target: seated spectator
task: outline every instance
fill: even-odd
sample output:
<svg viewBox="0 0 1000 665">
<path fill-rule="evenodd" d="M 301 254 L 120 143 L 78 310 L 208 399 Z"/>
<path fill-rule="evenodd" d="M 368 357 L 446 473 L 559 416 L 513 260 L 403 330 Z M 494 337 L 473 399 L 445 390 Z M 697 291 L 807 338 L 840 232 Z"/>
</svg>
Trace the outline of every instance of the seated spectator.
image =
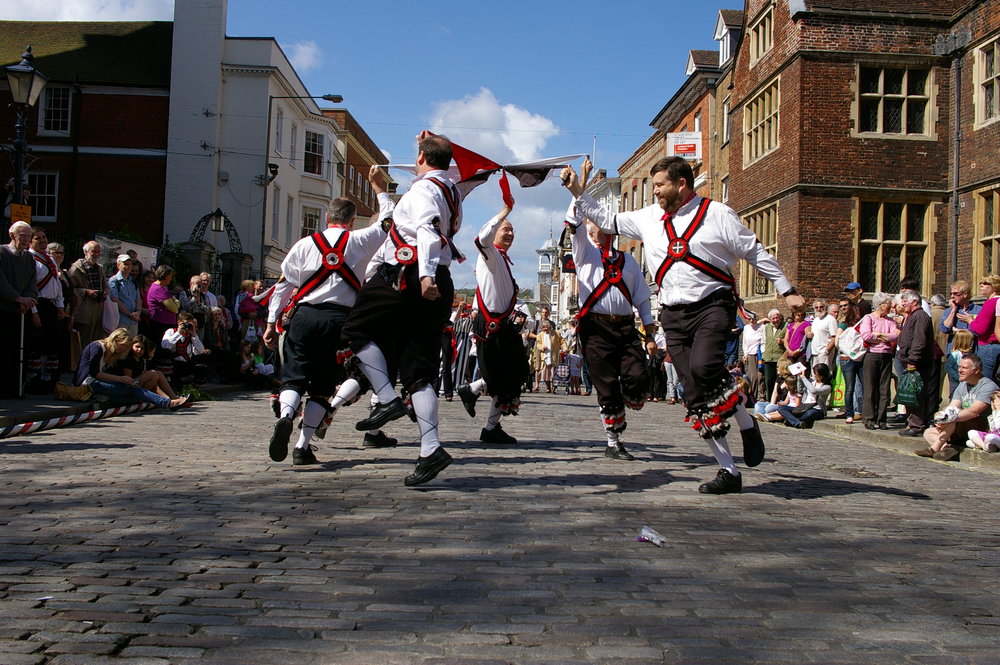
<svg viewBox="0 0 1000 665">
<path fill-rule="evenodd" d="M 995 391 L 990 396 L 991 400 L 992 412 L 988 418 L 989 427 L 989 431 L 970 430 L 967 447 L 994 453 L 1000 451 L 1000 391 Z"/>
<path fill-rule="evenodd" d="M 138 380 L 141 387 L 171 399 L 179 397 L 173 390 L 164 374 L 150 367 L 157 348 L 150 339 L 142 335 L 138 335 L 133 338 L 128 352 L 114 367 L 109 369 L 109 373 L 130 377 Z"/>
<path fill-rule="evenodd" d="M 945 411 L 935 414 L 934 425 L 924 430 L 923 436 L 929 447 L 914 451 L 918 455 L 944 461 L 949 460 L 959 455 L 960 447 L 964 447 L 968 433 L 972 430 L 986 431 L 990 429 L 988 418 L 990 410 L 991 395 L 998 390 L 997 384 L 982 376 L 983 362 L 979 356 L 967 352 L 959 362 L 958 371 L 961 381 Z"/>
<path fill-rule="evenodd" d="M 953 395 L 961 380 L 958 371 L 958 364 L 964 354 L 969 353 L 974 353 L 975 337 L 973 333 L 967 329 L 957 329 L 954 332 L 951 344 L 951 351 L 947 354 L 945 362 L 945 368 L 949 381 L 949 396 Z"/>
<path fill-rule="evenodd" d="M 784 417 L 778 410 L 782 407 L 786 406 L 794 409 L 800 406 L 801 398 L 798 379 L 788 374 L 783 375 L 779 374 L 780 381 L 776 381 L 771 402 L 759 401 L 754 405 L 755 418 L 763 422 L 773 423 L 782 421 Z"/>
<path fill-rule="evenodd" d="M 825 418 L 826 414 L 827 402 L 832 390 L 831 375 L 829 368 L 825 363 L 820 363 L 812 368 L 813 381 L 804 375 L 798 378 L 805 388 L 799 407 L 795 408 L 788 405 L 779 406 L 776 412 L 783 417 L 786 425 L 800 429 L 811 428 L 814 421 Z"/>
<path fill-rule="evenodd" d="M 91 343 L 84 348 L 76 376 L 75 385 L 88 385 L 96 395 L 107 397 L 109 402 L 115 406 L 140 402 L 152 403 L 161 408 L 177 409 L 192 402 L 190 396 L 169 398 L 140 387 L 138 379 L 127 376 L 115 374 L 110 371 L 116 364 L 129 353 L 131 338 L 125 328 L 118 328 L 105 338 Z"/>
<path fill-rule="evenodd" d="M 209 374 L 209 369 L 206 365 L 210 351 L 205 348 L 201 340 L 196 333 L 194 316 L 187 312 L 182 312 L 177 316 L 178 323 L 177 328 L 167 330 L 164 334 L 160 344 L 163 349 L 167 350 L 173 364 L 172 380 L 175 385 L 183 385 L 189 383 L 200 384 L 206 382 Z"/>
</svg>

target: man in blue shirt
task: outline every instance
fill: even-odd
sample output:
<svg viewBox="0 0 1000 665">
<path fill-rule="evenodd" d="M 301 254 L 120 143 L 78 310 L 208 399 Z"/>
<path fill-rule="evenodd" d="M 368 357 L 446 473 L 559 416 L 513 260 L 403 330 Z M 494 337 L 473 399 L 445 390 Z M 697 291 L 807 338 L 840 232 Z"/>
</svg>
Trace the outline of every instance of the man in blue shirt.
<svg viewBox="0 0 1000 665">
<path fill-rule="evenodd" d="M 122 254 L 117 257 L 117 264 L 118 272 L 108 280 L 109 294 L 112 301 L 116 303 L 119 311 L 119 327 L 125 328 L 133 338 L 138 332 L 138 323 L 140 316 L 140 308 L 138 288 L 130 278 L 132 259 L 128 254 Z"/>
<path fill-rule="evenodd" d="M 948 343 L 946 352 L 951 352 L 953 340 L 955 330 L 969 329 L 969 324 L 980 310 L 981 306 L 974 304 L 970 301 L 970 285 L 964 281 L 956 281 L 950 288 L 949 307 L 942 316 L 939 326 L 940 331 L 948 335 Z"/>
</svg>

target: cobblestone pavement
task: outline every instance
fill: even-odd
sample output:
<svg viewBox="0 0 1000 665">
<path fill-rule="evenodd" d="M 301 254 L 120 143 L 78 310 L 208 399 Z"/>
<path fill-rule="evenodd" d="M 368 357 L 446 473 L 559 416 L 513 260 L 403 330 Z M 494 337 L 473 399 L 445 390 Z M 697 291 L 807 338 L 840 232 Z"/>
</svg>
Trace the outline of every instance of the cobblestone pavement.
<svg viewBox="0 0 1000 665">
<path fill-rule="evenodd" d="M 994 663 L 1000 643 L 1000 518 L 996 509 L 999 473 L 940 463 L 813 431 L 767 427 L 768 459 L 746 473 L 742 495 L 704 496 L 696 488 L 716 471 L 706 447 L 682 424 L 682 407 L 651 404 L 631 418 L 625 439 L 638 462 L 605 460 L 594 398 L 528 394 L 520 416 L 504 422 L 518 446 L 488 446 L 477 443 L 480 423 L 467 418 L 459 402 L 442 403 L 442 437 L 456 462 L 423 489 L 405 489 L 401 483 L 417 456 L 415 426 L 405 419 L 388 427 L 402 442 L 395 450 L 362 449 L 352 423 L 364 414 L 359 405 L 345 410 L 317 453 L 323 464 L 304 468 L 269 462 L 266 447 L 272 421 L 264 396 L 240 394 L 178 414 L 146 414 L 1 441 L 0 664 L 137 664 L 499 663 Z M 634 539 L 644 523 L 667 537 L 663 549 Z"/>
</svg>

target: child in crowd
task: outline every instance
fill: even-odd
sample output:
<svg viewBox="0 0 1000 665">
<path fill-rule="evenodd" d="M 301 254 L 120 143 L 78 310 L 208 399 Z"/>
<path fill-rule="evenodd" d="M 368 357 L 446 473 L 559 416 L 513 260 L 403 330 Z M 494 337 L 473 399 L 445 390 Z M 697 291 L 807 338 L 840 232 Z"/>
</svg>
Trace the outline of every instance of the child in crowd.
<svg viewBox="0 0 1000 665">
<path fill-rule="evenodd" d="M 173 370 L 171 378 L 175 385 L 183 385 L 187 383 L 201 384 L 207 381 L 210 371 L 206 364 L 206 356 L 211 352 L 206 350 L 201 340 L 196 333 L 196 319 L 190 312 L 180 312 L 177 318 L 177 327 L 166 330 L 160 345 L 168 351 L 168 355 L 172 358 Z"/>
<path fill-rule="evenodd" d="M 812 381 L 806 375 L 804 371 L 799 379 L 805 388 L 800 403 L 796 408 L 789 404 L 778 408 L 777 413 L 783 417 L 785 425 L 801 429 L 812 428 L 813 421 L 825 418 L 828 399 L 832 391 L 831 378 L 831 373 L 828 366 L 824 363 L 819 363 L 812 368 Z"/>
<path fill-rule="evenodd" d="M 800 406 L 799 381 L 789 374 L 780 381 L 776 382 L 771 402 L 756 402 L 754 409 L 754 417 L 762 422 L 774 423 L 783 421 L 783 417 L 779 411 L 781 407 L 786 407 L 794 408 Z"/>
<path fill-rule="evenodd" d="M 1000 391 L 994 391 L 991 395 L 991 405 L 992 411 L 988 419 L 990 431 L 986 432 L 978 430 L 970 430 L 968 436 L 968 441 L 966 445 L 969 448 L 977 448 L 989 452 L 996 452 L 1000 451 Z M 956 339 L 957 333 L 962 331 L 956 331 Z"/>
<path fill-rule="evenodd" d="M 971 331 L 964 329 L 959 329 L 954 331 L 951 353 L 946 357 L 945 368 L 949 381 L 949 396 L 954 393 L 961 381 L 958 372 L 958 363 L 964 353 L 972 353 L 975 341 L 975 337 Z"/>
</svg>

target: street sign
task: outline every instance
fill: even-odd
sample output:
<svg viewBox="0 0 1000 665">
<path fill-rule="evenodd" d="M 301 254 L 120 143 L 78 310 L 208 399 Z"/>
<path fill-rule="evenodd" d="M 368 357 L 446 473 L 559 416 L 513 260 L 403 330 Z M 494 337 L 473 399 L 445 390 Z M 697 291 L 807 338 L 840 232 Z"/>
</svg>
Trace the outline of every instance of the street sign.
<svg viewBox="0 0 1000 665">
<path fill-rule="evenodd" d="M 14 222 L 19 221 L 23 221 L 29 224 L 31 223 L 31 213 L 32 211 L 31 206 L 27 205 L 10 203 L 10 219 Z"/>
<path fill-rule="evenodd" d="M 689 160 L 698 160 L 702 159 L 702 132 L 677 132 L 667 134 L 667 156 L 679 156 Z"/>
</svg>

